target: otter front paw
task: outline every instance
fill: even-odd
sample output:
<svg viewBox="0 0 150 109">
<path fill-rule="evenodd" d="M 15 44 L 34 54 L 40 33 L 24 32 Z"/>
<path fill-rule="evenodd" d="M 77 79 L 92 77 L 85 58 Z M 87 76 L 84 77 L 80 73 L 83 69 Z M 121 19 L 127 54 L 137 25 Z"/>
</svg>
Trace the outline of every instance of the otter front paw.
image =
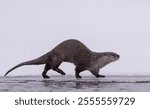
<svg viewBox="0 0 150 109">
<path fill-rule="evenodd" d="M 46 75 L 42 75 L 44 79 L 46 79 L 50 78 L 50 77 Z"/>
<path fill-rule="evenodd" d="M 83 78 L 79 75 L 76 75 L 76 78 Z"/>
<path fill-rule="evenodd" d="M 100 78 L 104 78 L 106 76 L 104 75 L 98 75 L 95 77 Z"/>
</svg>

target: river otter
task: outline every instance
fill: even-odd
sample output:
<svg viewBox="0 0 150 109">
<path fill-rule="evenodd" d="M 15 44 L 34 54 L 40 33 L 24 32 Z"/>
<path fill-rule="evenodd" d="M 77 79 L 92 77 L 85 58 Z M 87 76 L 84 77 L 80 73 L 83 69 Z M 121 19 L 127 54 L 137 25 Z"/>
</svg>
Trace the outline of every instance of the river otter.
<svg viewBox="0 0 150 109">
<path fill-rule="evenodd" d="M 106 65 L 110 63 L 119 59 L 119 55 L 115 53 L 111 52 L 104 52 L 102 53 L 94 52 L 87 48 L 84 44 L 77 40 L 73 39 L 69 39 L 69 40 L 64 41 L 58 45 L 53 49 L 49 52 L 42 56 L 36 59 L 24 62 L 17 65 L 8 71 L 5 75 L 5 76 L 10 72 L 15 69 L 24 65 L 36 65 L 45 64 L 45 66 L 44 70 L 42 74 L 43 78 L 48 78 L 50 77 L 46 75 L 48 70 L 52 69 L 57 72 L 63 75 L 65 75 L 65 74 L 59 67 L 62 62 L 68 62 L 72 63 L 76 66 L 75 70 L 75 74 L 76 78 L 80 78 L 82 77 L 78 74 L 81 72 L 85 70 L 89 70 L 95 77 L 106 77 L 103 75 L 99 75 L 99 70 Z"/>
</svg>

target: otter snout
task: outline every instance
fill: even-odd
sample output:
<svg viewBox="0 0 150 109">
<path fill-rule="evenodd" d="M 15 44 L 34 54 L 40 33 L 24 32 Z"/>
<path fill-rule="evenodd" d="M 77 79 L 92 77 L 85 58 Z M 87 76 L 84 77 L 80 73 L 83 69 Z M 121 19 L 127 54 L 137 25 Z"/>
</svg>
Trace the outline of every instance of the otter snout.
<svg viewBox="0 0 150 109">
<path fill-rule="evenodd" d="M 119 59 L 120 57 L 120 55 L 116 54 L 114 57 L 115 61 Z"/>
<path fill-rule="evenodd" d="M 119 60 L 120 57 L 121 56 L 117 54 L 116 56 Z"/>
<path fill-rule="evenodd" d="M 120 57 L 121 56 L 115 53 L 113 54 L 112 55 L 112 61 L 117 61 Z"/>
</svg>

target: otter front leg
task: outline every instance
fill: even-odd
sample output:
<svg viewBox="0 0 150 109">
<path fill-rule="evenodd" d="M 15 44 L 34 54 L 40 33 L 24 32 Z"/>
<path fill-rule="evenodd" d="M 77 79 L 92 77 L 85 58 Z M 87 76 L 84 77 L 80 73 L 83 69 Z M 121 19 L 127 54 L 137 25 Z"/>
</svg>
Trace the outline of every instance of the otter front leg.
<svg viewBox="0 0 150 109">
<path fill-rule="evenodd" d="M 99 70 L 94 70 L 96 71 L 91 71 L 92 74 L 97 78 L 104 78 L 106 76 L 104 75 L 99 75 Z"/>
<path fill-rule="evenodd" d="M 83 71 L 83 69 L 82 68 L 77 66 L 75 69 L 75 74 L 76 78 L 83 78 L 78 74 L 81 74 L 79 73 Z"/>
<path fill-rule="evenodd" d="M 44 79 L 46 78 L 50 78 L 50 77 L 46 75 L 48 70 L 52 69 L 51 68 L 49 64 L 46 64 L 43 72 L 42 75 Z"/>
</svg>

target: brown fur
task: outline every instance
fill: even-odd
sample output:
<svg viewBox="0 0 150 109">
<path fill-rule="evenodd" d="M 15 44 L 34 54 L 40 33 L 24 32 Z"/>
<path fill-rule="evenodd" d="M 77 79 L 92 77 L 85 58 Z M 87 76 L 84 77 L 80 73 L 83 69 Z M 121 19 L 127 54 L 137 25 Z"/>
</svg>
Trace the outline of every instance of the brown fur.
<svg viewBox="0 0 150 109">
<path fill-rule="evenodd" d="M 52 69 L 59 73 L 63 75 L 65 75 L 65 74 L 59 67 L 62 62 L 68 62 L 72 63 L 76 66 L 75 71 L 76 78 L 80 78 L 82 77 L 78 74 L 81 72 L 85 70 L 89 70 L 94 76 L 99 77 L 105 77 L 104 75 L 100 75 L 98 74 L 100 69 L 111 62 L 115 61 L 119 59 L 119 55 L 115 53 L 111 52 L 105 52 L 101 53 L 93 52 L 84 45 L 84 44 L 79 41 L 74 39 L 70 39 L 70 40 L 63 41 L 63 42 L 56 46 L 56 47 L 46 54 L 36 59 L 29 61 L 24 62 L 17 65 L 8 71 L 5 75 L 5 76 L 10 72 L 15 69 L 24 65 L 34 65 L 45 64 L 45 67 L 43 72 L 42 75 L 44 78 L 48 78 L 50 77 L 46 75 L 48 70 Z"/>
</svg>

